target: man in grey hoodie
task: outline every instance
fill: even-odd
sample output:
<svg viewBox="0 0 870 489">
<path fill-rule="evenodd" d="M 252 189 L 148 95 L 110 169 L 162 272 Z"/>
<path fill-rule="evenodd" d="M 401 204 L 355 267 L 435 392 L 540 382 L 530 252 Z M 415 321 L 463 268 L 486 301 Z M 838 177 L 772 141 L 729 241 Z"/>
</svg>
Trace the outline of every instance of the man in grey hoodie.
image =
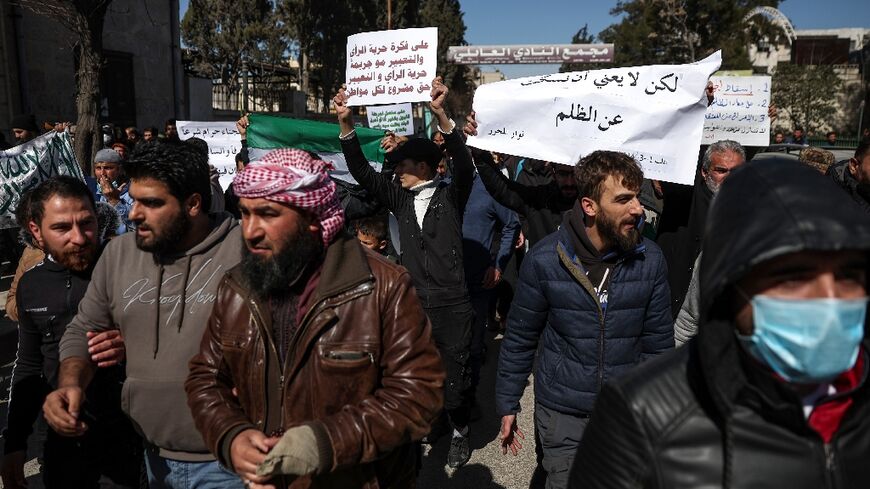
<svg viewBox="0 0 870 489">
<path fill-rule="evenodd" d="M 209 170 L 205 158 L 188 145 L 140 144 L 129 161 L 130 195 L 135 200 L 129 215 L 137 230 L 112 240 L 96 265 L 90 285 L 61 342 L 58 389 L 48 396 L 43 407 L 47 421 L 60 435 L 77 436 L 87 430 L 88 405 L 83 393 L 96 368 L 90 357 L 87 333 L 120 327 L 126 346 L 126 378 L 120 403 L 146 441 L 146 462 L 150 488 L 242 487 L 242 481 L 215 461 L 197 430 L 187 406 L 184 386 L 190 358 L 196 354 L 214 302 L 216 289 L 224 272 L 240 262 L 242 242 L 238 225 L 228 213 L 209 214 L 210 199 Z"/>
</svg>

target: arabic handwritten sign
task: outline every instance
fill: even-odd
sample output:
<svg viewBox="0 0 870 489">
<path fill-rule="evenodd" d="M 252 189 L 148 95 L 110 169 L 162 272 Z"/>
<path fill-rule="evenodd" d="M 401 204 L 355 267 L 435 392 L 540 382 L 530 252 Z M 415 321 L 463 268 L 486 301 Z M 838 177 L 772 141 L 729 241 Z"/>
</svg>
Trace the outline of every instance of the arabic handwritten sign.
<svg viewBox="0 0 870 489">
<path fill-rule="evenodd" d="M 706 106 L 705 88 L 708 78 L 720 65 L 722 53 L 718 52 L 703 60 L 689 65 L 657 65 L 554 74 L 499 82 L 478 87 L 473 104 L 478 124 L 478 136 L 468 138 L 468 145 L 491 151 L 573 165 L 584 155 L 596 150 L 613 150 L 635 155 L 647 178 L 685 184 L 693 184 Z"/>
<path fill-rule="evenodd" d="M 348 36 L 346 78 L 348 105 L 370 105 L 426 101 L 430 100 L 431 81 L 436 76 L 437 60 L 437 27 L 371 32 Z"/>
<path fill-rule="evenodd" d="M 734 140 L 745 146 L 768 146 L 770 138 L 770 121 L 768 115 L 770 96 L 771 76 L 714 77 L 710 79 L 714 87 L 714 102 L 706 111 L 702 143 L 707 144 L 726 139 Z"/>
<path fill-rule="evenodd" d="M 411 103 L 383 106 L 372 106 L 366 107 L 369 127 L 375 129 L 380 129 L 392 132 L 399 135 L 410 135 L 414 134 L 413 120 Z"/>
<path fill-rule="evenodd" d="M 184 140 L 195 137 L 205 140 L 209 148 L 209 163 L 217 169 L 221 186 L 224 190 L 231 184 L 236 172 L 235 155 L 242 149 L 240 136 L 234 122 L 177 121 L 177 127 L 180 139 Z"/>
<path fill-rule="evenodd" d="M 515 45 L 493 46 L 449 46 L 447 54 L 448 62 L 459 64 L 542 64 L 612 62 L 614 53 L 614 44 L 570 44 L 568 45 L 535 45 L 523 46 Z"/>
<path fill-rule="evenodd" d="M 22 194 L 43 181 L 58 175 L 68 175 L 84 180 L 81 169 L 75 157 L 68 131 L 60 133 L 52 131 L 23 144 L 0 152 L 0 229 L 16 227 L 14 213 Z"/>
</svg>

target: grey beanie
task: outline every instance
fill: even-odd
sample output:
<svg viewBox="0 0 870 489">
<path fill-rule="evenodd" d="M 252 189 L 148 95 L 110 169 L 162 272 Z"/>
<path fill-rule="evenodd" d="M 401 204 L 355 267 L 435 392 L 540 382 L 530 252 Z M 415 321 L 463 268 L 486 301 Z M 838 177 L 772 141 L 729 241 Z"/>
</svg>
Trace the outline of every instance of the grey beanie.
<svg viewBox="0 0 870 489">
<path fill-rule="evenodd" d="M 120 154 L 116 151 L 112 149 L 102 149 L 97 152 L 94 159 L 94 163 L 100 162 L 115 163 L 121 163 L 121 158 Z"/>
</svg>

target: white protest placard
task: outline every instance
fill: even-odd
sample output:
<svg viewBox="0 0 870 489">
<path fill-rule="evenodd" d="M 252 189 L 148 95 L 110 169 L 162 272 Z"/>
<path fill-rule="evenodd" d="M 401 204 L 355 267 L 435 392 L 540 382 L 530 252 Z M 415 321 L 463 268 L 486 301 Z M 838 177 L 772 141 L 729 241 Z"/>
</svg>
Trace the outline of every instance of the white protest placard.
<svg viewBox="0 0 870 489">
<path fill-rule="evenodd" d="M 367 107 L 367 115 L 370 128 L 380 129 L 392 132 L 399 135 L 410 135 L 414 134 L 412 107 L 411 103 L 406 103 L 382 106 L 371 106 Z"/>
<path fill-rule="evenodd" d="M 574 166 L 582 156 L 596 150 L 621 151 L 632 155 L 642 167 L 646 178 L 691 185 L 694 179 L 706 108 L 705 88 L 709 77 L 721 65 L 721 53 L 717 52 L 702 61 L 685 65 L 657 65 L 565 73 L 503 81 L 477 87 L 473 105 L 478 125 L 478 136 L 469 137 L 467 145 L 482 149 Z"/>
<path fill-rule="evenodd" d="M 60 133 L 51 131 L 28 142 L 0 152 L 0 230 L 16 226 L 14 214 L 22 194 L 45 180 L 58 175 L 66 175 L 85 180 L 82 171 L 76 159 L 69 135 L 66 131 Z"/>
<path fill-rule="evenodd" d="M 768 115 L 771 81 L 771 76 L 736 76 L 720 77 L 714 76 L 710 78 L 714 88 L 714 101 L 706 111 L 702 144 L 711 144 L 720 140 L 734 140 L 745 146 L 768 146 L 770 142 L 770 121 Z"/>
<path fill-rule="evenodd" d="M 177 121 L 177 128 L 180 139 L 184 140 L 196 137 L 204 140 L 209 146 L 209 164 L 216 168 L 220 176 L 219 180 L 222 188 L 226 190 L 232 182 L 236 172 L 235 155 L 242 149 L 240 136 L 235 122 L 197 121 Z"/>
<path fill-rule="evenodd" d="M 436 77 L 437 59 L 437 28 L 432 27 L 370 32 L 348 36 L 347 48 L 346 87 L 349 106 L 389 104 L 430 100 L 431 81 Z"/>
</svg>

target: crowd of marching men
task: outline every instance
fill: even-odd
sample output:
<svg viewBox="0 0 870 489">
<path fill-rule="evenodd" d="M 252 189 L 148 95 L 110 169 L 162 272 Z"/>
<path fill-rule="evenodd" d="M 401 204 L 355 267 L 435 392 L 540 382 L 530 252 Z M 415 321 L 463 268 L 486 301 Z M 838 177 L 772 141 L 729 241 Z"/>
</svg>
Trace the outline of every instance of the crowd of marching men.
<svg viewBox="0 0 870 489">
<path fill-rule="evenodd" d="M 797 158 L 774 156 L 752 160 L 738 142 L 723 140 L 702 148 L 693 188 L 648 180 L 633 157 L 614 151 L 594 151 L 570 166 L 468 148 L 464 138 L 478 131 L 474 113 L 457 122 L 446 112 L 447 87 L 436 77 L 429 104 L 436 130 L 431 138 L 384 137 L 385 163 L 375 169 L 363 153 L 344 89 L 333 98 L 343 159 L 355 183 L 331 178 L 335 166 L 310 151 L 284 147 L 250 160 L 244 141 L 251 122 L 246 116 L 236 123 L 243 142 L 232 186 L 221 190 L 204 140 L 181 140 L 168 121 L 164 137 L 149 141 L 128 127 L 125 140 L 97 152 L 91 178 L 53 177 L 24 194 L 15 213 L 24 246 L 5 311 L 19 323 L 19 341 L 4 439 L 3 487 L 25 487 L 24 467 L 30 434 L 41 411 L 50 427 L 41 442 L 45 487 L 294 487 L 415 487 L 423 443 L 449 442 L 445 465 L 457 470 L 470 460 L 469 431 L 478 416 L 498 416 L 502 453 L 516 455 L 534 437 L 539 487 L 862 487 L 869 481 L 870 393 L 865 335 L 870 241 L 870 141 L 861 141 L 852 158 L 838 162 L 810 147 Z M 495 412 L 482 412 L 476 398 L 488 340 L 501 333 L 495 383 Z M 22 144 L 39 133 L 31 116 L 14 120 L 16 140 Z M 531 374 L 534 378 L 534 406 L 519 405 Z M 517 424 L 520 409 L 534 409 L 534 427 Z"/>
</svg>

